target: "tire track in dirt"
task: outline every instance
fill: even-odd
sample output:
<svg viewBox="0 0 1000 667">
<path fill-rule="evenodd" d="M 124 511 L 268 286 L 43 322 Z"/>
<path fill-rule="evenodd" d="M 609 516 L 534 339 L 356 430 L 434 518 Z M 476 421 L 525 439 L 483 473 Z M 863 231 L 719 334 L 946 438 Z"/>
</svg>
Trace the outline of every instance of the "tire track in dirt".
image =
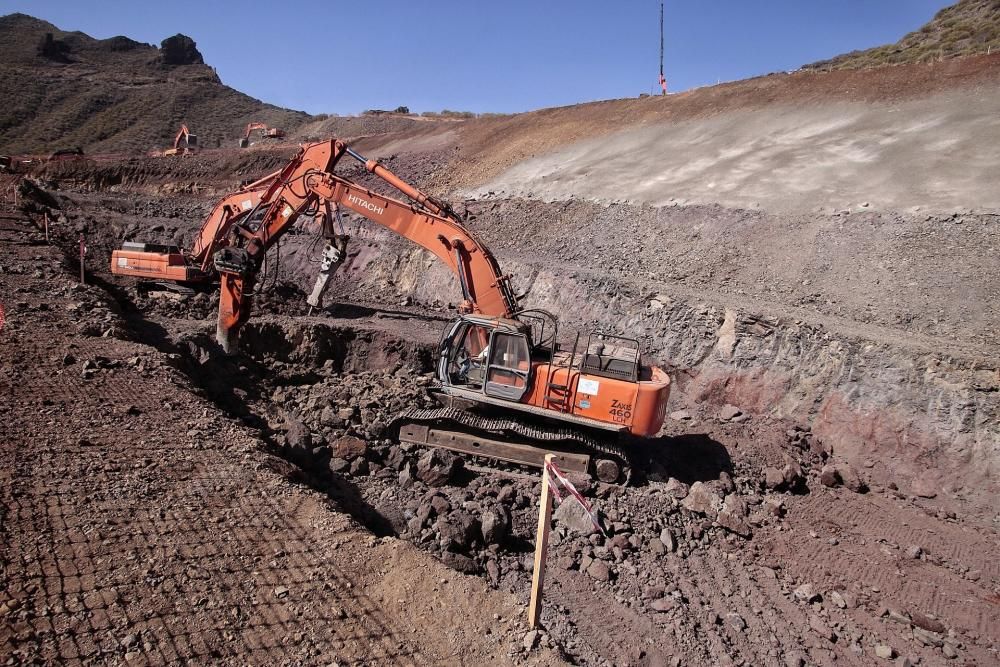
<svg viewBox="0 0 1000 667">
<path fill-rule="evenodd" d="M 259 664 L 354 662 L 417 665 L 459 661 L 474 664 L 508 664 L 514 617 L 522 613 L 512 597 L 489 591 L 480 579 L 456 576 L 443 565 L 392 538 L 379 539 L 359 527 L 329 499 L 303 486 L 297 469 L 265 452 L 254 433 L 198 397 L 168 357 L 146 346 L 110 337 L 80 336 L 77 326 L 91 317 L 102 318 L 96 288 L 77 288 L 56 270 L 61 258 L 55 248 L 14 244 L 0 275 L 0 298 L 11 314 L 0 336 L 4 364 L 0 365 L 0 410 L 4 415 L 4 447 L 0 449 L 0 531 L 0 653 L 22 662 L 176 663 Z M 449 600 L 449 606 L 428 615 L 426 600 Z M 509 624 L 507 632 L 491 634 L 497 617 Z M 543 665 L 555 661 L 545 649 L 537 655 Z M 19 267 L 46 266 L 39 276 Z M 392 577 L 378 569 L 382 563 L 392 563 Z"/>
<path fill-rule="evenodd" d="M 586 648 L 582 653 L 587 663 L 591 664 L 593 656 L 587 654 L 591 652 L 612 664 L 657 665 L 667 664 L 667 658 L 673 653 L 670 647 L 655 639 L 660 634 L 649 617 L 641 615 L 614 599 L 607 589 L 593 586 L 593 581 L 587 575 L 574 571 L 568 571 L 549 568 L 546 592 L 546 606 L 543 610 L 543 626 L 552 623 L 555 605 L 571 610 L 572 621 L 578 628 L 581 642 L 586 642 Z M 575 655 L 582 652 L 570 649 L 570 653 Z"/>
</svg>

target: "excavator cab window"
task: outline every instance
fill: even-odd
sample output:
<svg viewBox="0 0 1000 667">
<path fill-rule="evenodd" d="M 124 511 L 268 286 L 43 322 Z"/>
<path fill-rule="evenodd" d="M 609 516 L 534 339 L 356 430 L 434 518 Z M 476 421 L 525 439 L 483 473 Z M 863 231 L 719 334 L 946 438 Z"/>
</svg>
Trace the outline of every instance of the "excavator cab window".
<svg viewBox="0 0 1000 667">
<path fill-rule="evenodd" d="M 482 389 L 486 372 L 486 368 L 489 352 L 490 330 L 486 327 L 478 324 L 466 323 L 462 328 L 452 339 L 457 342 L 451 351 L 449 362 L 449 379 L 453 385 L 467 387 L 471 389 Z"/>
<path fill-rule="evenodd" d="M 486 380 L 485 393 L 490 396 L 507 400 L 519 401 L 528 389 L 530 369 L 530 355 L 527 337 L 521 334 L 494 332 L 492 346 Z"/>
</svg>

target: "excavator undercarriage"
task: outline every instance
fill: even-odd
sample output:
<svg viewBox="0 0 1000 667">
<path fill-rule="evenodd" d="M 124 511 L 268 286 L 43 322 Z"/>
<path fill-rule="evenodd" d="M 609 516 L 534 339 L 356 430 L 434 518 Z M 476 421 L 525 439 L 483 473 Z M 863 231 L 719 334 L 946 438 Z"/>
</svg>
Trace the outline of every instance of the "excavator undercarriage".
<svg viewBox="0 0 1000 667">
<path fill-rule="evenodd" d="M 602 437 L 572 426 L 549 424 L 523 417 L 481 415 L 473 408 L 440 407 L 429 409 L 411 409 L 399 414 L 390 427 L 389 433 L 403 442 L 445 448 L 453 451 L 535 467 L 542 467 L 546 453 L 553 453 L 557 464 L 563 471 L 592 473 L 602 481 L 611 483 L 629 479 L 633 471 L 629 450 L 612 436 Z"/>
</svg>

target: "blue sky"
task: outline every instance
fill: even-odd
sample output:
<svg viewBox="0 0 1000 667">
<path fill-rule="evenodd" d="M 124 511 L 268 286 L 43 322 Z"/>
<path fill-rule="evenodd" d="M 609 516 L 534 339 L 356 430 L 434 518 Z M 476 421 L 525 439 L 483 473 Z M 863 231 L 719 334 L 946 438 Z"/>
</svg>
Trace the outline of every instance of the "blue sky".
<svg viewBox="0 0 1000 667">
<path fill-rule="evenodd" d="M 100 39 L 120 34 L 154 44 L 179 31 L 194 38 L 205 58 L 228 85 L 268 102 L 313 113 L 347 113 L 405 105 L 414 111 L 447 109 L 480 112 L 511 112 L 603 99 L 627 97 L 657 90 L 659 42 L 658 0 L 607 2 L 585 0 L 476 2 L 472 0 L 387 0 L 259 2 L 255 0 L 100 0 L 0 0 L 0 15 L 20 11 L 47 20 L 65 30 L 80 30 Z M 848 51 L 891 42 L 928 21 L 948 0 L 666 0 L 666 75 L 672 91 L 783 70 Z"/>
</svg>

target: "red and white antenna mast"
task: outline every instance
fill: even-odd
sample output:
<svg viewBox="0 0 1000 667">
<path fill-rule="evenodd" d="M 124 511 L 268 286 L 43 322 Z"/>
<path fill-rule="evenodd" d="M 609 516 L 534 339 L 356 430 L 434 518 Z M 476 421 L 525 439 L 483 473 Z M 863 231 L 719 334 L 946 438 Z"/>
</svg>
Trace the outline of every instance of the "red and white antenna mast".
<svg viewBox="0 0 1000 667">
<path fill-rule="evenodd" d="M 660 7 L 660 54 L 659 81 L 662 91 L 662 95 L 667 95 L 667 85 L 664 73 L 664 4 L 661 0 Z"/>
</svg>

